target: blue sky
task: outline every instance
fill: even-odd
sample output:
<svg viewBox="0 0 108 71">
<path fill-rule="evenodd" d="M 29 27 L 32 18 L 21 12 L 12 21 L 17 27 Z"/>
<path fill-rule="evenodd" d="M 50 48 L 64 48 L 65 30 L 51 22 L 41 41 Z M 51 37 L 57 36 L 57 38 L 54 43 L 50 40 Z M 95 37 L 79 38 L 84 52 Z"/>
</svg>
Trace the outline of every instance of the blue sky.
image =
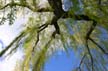
<svg viewBox="0 0 108 71">
<path fill-rule="evenodd" d="M 48 61 L 46 61 L 45 68 L 44 67 L 45 71 L 73 71 L 71 70 L 78 66 L 78 63 L 79 61 L 74 52 L 70 49 L 67 51 L 70 53 L 66 54 L 68 53 L 61 51 L 54 52 L 56 53 L 54 55 L 50 57 Z"/>
</svg>

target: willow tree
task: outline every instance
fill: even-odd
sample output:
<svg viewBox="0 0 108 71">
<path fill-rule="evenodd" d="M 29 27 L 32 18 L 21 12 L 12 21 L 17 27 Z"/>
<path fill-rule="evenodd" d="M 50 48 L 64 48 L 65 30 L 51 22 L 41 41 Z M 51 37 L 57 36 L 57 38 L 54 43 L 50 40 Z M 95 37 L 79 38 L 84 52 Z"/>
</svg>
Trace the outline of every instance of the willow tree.
<svg viewBox="0 0 108 71">
<path fill-rule="evenodd" d="M 1 16 L 0 20 L 0 25 L 2 25 L 6 22 L 8 22 L 10 26 L 12 25 L 19 15 L 17 14 L 21 13 L 25 16 L 28 15 L 27 19 L 28 19 L 21 33 L 4 49 L 0 52 L 0 57 L 1 57 L 8 51 L 7 55 L 14 53 L 20 46 L 21 45 L 24 50 L 25 56 L 23 62 L 20 62 L 21 66 L 21 71 L 29 71 L 30 68 L 32 71 L 43 71 L 44 64 L 47 59 L 56 51 L 58 50 L 62 50 L 68 53 L 68 49 L 73 49 L 77 54 L 78 52 L 80 61 L 79 66 L 72 70 L 79 71 L 107 71 L 108 69 L 107 64 L 108 66 L 108 59 L 107 61 L 108 51 L 108 36 L 108 19 L 108 1 L 106 0 L 46 0 L 44 3 L 43 0 L 0 0 L 0 10 Z M 68 4 L 63 1 L 70 1 Z M 71 5 L 67 8 L 66 5 Z M 31 63 L 32 68 L 30 66 Z"/>
</svg>

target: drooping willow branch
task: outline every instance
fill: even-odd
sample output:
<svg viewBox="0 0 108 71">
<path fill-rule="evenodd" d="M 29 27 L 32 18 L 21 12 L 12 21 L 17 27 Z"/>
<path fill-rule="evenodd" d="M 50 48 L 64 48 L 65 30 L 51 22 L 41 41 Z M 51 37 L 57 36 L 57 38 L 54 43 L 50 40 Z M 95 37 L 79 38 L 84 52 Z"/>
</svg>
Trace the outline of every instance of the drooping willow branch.
<svg viewBox="0 0 108 71">
<path fill-rule="evenodd" d="M 52 35 L 50 38 L 52 39 L 48 40 L 48 41 L 42 49 L 43 50 L 39 52 L 39 56 L 37 60 L 37 62 L 36 60 L 33 68 L 32 71 L 41 71 L 42 70 L 42 66 L 44 66 L 39 64 L 44 64 L 46 58 L 46 54 L 48 50 L 49 46 L 50 46 L 53 39 Z"/>
<path fill-rule="evenodd" d="M 15 38 L 7 47 L 0 52 L 0 57 L 2 57 L 6 52 L 7 51 L 12 47 L 15 43 L 19 43 L 21 39 L 27 34 L 23 31 L 24 32 L 19 33 L 21 34 Z M 46 28 L 49 24 L 44 24 L 44 26 L 36 27 L 38 29 L 37 34 L 37 39 L 35 43 L 35 46 L 32 48 L 34 49 L 37 44 L 39 40 L 39 33 Z M 11 51 L 17 49 L 20 44 L 19 45 L 17 44 L 16 47 L 12 48 L 10 52 L 8 53 L 10 54 L 14 51 Z M 18 41 L 19 41 L 19 42 L 18 42 Z"/>
<path fill-rule="evenodd" d="M 7 55 L 6 56 L 6 57 L 12 54 L 13 54 L 13 51 L 14 53 L 17 49 L 22 43 L 21 38 L 22 40 L 23 36 L 19 38 L 15 43 L 15 47 L 11 49 Z"/>
<path fill-rule="evenodd" d="M 6 50 L 7 52 L 14 44 L 14 43 L 22 37 L 24 37 L 22 36 L 26 33 L 23 32 L 13 40 L 7 47 L 0 52 L 0 57 L 2 57 L 5 52 L 6 54 Z"/>
</svg>

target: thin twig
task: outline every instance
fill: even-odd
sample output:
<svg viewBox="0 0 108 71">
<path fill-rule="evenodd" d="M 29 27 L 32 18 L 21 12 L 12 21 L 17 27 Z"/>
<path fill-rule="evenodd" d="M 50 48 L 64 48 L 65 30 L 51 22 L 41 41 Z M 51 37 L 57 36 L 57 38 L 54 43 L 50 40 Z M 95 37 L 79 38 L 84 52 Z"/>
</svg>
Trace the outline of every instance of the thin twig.
<svg viewBox="0 0 108 71">
<path fill-rule="evenodd" d="M 44 30 L 46 28 L 48 28 L 46 27 L 50 24 L 44 24 L 38 27 L 37 35 L 37 39 L 33 47 L 33 50 L 32 50 L 34 53 L 34 50 L 39 41 L 39 36 L 40 32 Z"/>
<path fill-rule="evenodd" d="M 93 63 L 94 65 L 94 63 L 92 55 L 90 51 L 90 49 L 88 45 L 88 38 L 86 41 L 86 45 L 85 45 L 87 48 L 88 52 L 90 56 L 91 61 L 92 71 L 94 71 Z"/>
<path fill-rule="evenodd" d="M 85 58 L 86 54 L 84 54 L 80 62 L 79 67 L 80 67 L 83 62 L 84 58 Z"/>
<path fill-rule="evenodd" d="M 45 62 L 40 60 L 42 59 L 46 59 L 44 57 L 45 56 L 48 49 L 53 39 L 51 35 L 51 39 L 49 40 L 48 41 L 45 45 L 40 53 L 40 54 L 36 62 L 35 63 L 33 68 L 32 71 L 40 71 L 38 70 L 43 69 L 39 67 L 38 69 L 38 65 L 41 61 L 43 63 Z M 44 53 L 44 56 L 43 55 Z"/>
<path fill-rule="evenodd" d="M 41 28 L 38 30 L 38 34 L 39 33 L 44 30 L 44 29 L 48 27 L 48 24 L 45 25 Z"/>
<path fill-rule="evenodd" d="M 78 67 L 79 71 L 81 71 L 81 66 L 85 57 L 86 57 L 86 54 L 84 54 L 82 58 Z"/>
<path fill-rule="evenodd" d="M 37 39 L 33 47 L 32 53 L 33 51 L 34 53 L 34 50 L 39 41 L 39 33 L 37 33 Z"/>
</svg>

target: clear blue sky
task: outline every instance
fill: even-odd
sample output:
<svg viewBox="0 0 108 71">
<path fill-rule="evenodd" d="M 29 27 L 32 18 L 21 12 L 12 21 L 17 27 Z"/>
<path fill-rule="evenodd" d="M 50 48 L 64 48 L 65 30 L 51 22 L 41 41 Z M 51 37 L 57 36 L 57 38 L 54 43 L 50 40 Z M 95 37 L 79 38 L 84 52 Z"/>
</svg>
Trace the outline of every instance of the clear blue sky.
<svg viewBox="0 0 108 71">
<path fill-rule="evenodd" d="M 69 50 L 69 55 L 66 54 L 68 53 L 61 51 L 59 51 L 55 52 L 55 54 L 49 58 L 49 59 L 46 63 L 44 69 L 44 71 L 72 71 L 73 68 L 77 67 L 79 62 L 78 57 L 77 58 L 73 51 L 69 49 L 68 52 Z"/>
</svg>

